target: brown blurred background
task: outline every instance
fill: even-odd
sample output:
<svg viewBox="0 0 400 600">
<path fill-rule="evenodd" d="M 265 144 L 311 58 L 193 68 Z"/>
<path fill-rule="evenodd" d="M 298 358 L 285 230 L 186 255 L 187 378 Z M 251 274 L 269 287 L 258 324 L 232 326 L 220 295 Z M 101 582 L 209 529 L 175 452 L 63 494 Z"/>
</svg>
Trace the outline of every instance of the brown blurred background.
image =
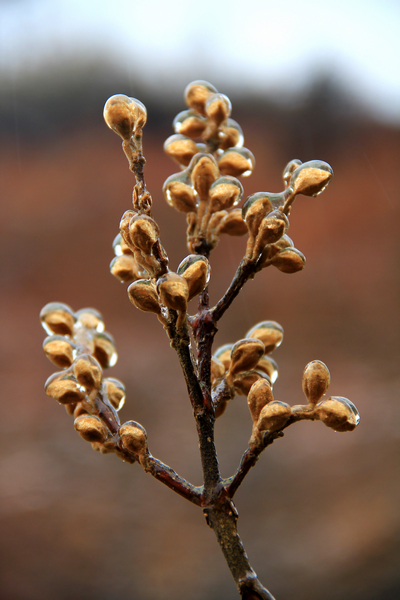
<svg viewBox="0 0 400 600">
<path fill-rule="evenodd" d="M 102 106 L 109 95 L 120 92 L 139 97 L 149 108 L 144 137 L 147 182 L 154 199 L 154 211 L 173 270 L 186 254 L 184 217 L 167 206 L 161 191 L 164 180 L 178 169 L 163 153 L 162 142 L 172 133 L 171 120 L 185 104 L 152 96 L 150 89 L 103 66 L 74 64 L 19 80 L 3 94 L 0 117 L 3 134 L 0 145 L 2 284 L 1 340 L 2 362 L 0 481 L 0 600 L 140 599 L 147 600 L 235 600 L 237 593 L 211 530 L 207 528 L 200 511 L 148 476 L 139 467 L 126 465 L 115 457 L 98 455 L 74 431 L 71 417 L 42 391 L 45 380 L 55 369 L 43 356 L 39 311 L 48 301 L 64 301 L 76 310 L 91 305 L 103 313 L 107 329 L 116 339 L 120 359 L 109 374 L 125 382 L 129 395 L 120 419 L 140 421 L 147 430 L 151 452 L 198 486 L 201 478 L 195 430 L 177 361 L 155 316 L 138 312 L 129 302 L 124 288 L 107 271 L 121 214 L 129 208 L 133 180 L 118 140 L 102 122 Z M 361 423 L 354 433 L 338 434 L 318 423 L 298 423 L 265 452 L 238 492 L 239 530 L 255 571 L 278 600 L 393 600 L 400 597 L 399 556 L 400 529 L 399 516 L 399 127 L 375 120 L 330 77 L 319 77 L 298 101 L 283 105 L 278 97 L 231 95 L 234 119 L 240 122 L 257 164 L 253 176 L 243 180 L 246 196 L 257 191 L 281 191 L 281 170 L 292 158 L 325 160 L 333 166 L 336 175 L 328 190 L 319 198 L 298 197 L 292 212 L 289 234 L 308 260 L 304 272 L 290 276 L 269 268 L 248 284 L 221 323 L 216 346 L 239 340 L 256 321 L 273 318 L 284 326 L 285 340 L 274 356 L 281 367 L 275 397 L 293 404 L 302 403 L 301 376 L 305 363 L 318 358 L 331 368 L 331 394 L 350 398 L 361 412 Z M 233 474 L 250 435 L 250 418 L 244 397 L 237 397 L 217 424 L 216 439 L 223 477 Z M 225 237 L 212 255 L 211 300 L 216 302 L 226 288 L 243 253 L 244 240 Z"/>
</svg>

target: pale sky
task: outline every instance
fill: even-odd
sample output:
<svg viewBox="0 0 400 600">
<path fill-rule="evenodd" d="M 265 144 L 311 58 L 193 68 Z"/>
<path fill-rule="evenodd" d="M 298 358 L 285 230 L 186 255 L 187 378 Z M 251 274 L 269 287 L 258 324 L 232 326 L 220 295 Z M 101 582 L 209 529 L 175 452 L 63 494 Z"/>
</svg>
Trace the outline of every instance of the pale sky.
<svg viewBox="0 0 400 600">
<path fill-rule="evenodd" d="M 192 79 L 208 79 L 218 88 L 229 93 L 234 89 L 246 95 L 246 89 L 264 91 L 301 92 L 302 88 L 319 73 L 331 74 L 384 119 L 400 122 L 400 2 L 396 0 L 334 0 L 322 2 L 315 0 L 230 0 L 204 0 L 195 3 L 187 0 L 0 0 L 0 73 L 14 74 L 36 69 L 48 61 L 56 62 L 70 57 L 99 55 L 118 62 L 122 71 L 133 78 L 138 76 L 160 93 L 167 93 L 170 86 L 184 87 Z"/>
</svg>

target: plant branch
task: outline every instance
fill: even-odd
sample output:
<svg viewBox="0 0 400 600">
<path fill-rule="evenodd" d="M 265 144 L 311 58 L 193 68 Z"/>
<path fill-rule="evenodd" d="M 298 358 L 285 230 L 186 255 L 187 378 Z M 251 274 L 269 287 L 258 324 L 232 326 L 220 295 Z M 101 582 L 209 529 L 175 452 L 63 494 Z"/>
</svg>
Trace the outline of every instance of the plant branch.
<svg viewBox="0 0 400 600">
<path fill-rule="evenodd" d="M 223 296 L 211 311 L 215 323 L 217 323 L 238 295 L 244 285 L 250 278 L 254 277 L 255 271 L 255 265 L 254 261 L 250 261 L 244 257 L 241 262 L 229 287 Z"/>
</svg>

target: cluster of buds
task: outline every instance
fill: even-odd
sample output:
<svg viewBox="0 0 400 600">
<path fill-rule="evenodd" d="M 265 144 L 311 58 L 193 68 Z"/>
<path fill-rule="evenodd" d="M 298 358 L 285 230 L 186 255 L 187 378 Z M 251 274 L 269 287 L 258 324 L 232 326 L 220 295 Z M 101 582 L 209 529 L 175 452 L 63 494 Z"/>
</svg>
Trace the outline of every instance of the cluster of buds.
<svg viewBox="0 0 400 600">
<path fill-rule="evenodd" d="M 111 335 L 104 331 L 104 322 L 100 313 L 88 307 L 75 312 L 67 305 L 62 303 L 50 303 L 43 308 L 40 314 L 41 324 L 49 335 L 44 341 L 43 348 L 46 356 L 52 363 L 63 370 L 50 376 L 45 385 L 45 392 L 64 406 L 68 414 L 74 417 L 74 428 L 84 440 L 91 443 L 94 449 L 103 453 L 114 452 L 125 461 L 133 462 L 148 453 L 146 435 L 141 425 L 130 421 L 121 426 L 117 412 L 124 406 L 126 394 L 124 384 L 115 378 L 103 378 L 103 369 L 113 366 L 118 360 L 114 341 Z M 132 446 L 132 427 L 136 428 L 136 439 L 141 441 L 140 449 L 137 442 Z"/>
<path fill-rule="evenodd" d="M 254 326 L 247 332 L 246 337 L 233 344 L 227 344 L 221 347 L 213 354 L 211 364 L 211 379 L 213 391 L 213 400 L 217 418 L 225 411 L 227 404 L 236 394 L 248 396 L 251 388 L 256 382 L 263 381 L 271 390 L 278 376 L 278 366 L 274 359 L 269 356 L 283 341 L 283 329 L 276 321 L 264 321 Z"/>
</svg>

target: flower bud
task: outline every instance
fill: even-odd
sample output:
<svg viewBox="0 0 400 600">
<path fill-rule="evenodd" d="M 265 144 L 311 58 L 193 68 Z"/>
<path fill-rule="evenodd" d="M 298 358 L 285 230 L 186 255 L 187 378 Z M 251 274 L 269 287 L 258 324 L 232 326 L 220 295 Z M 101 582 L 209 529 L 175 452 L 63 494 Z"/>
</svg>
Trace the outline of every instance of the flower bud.
<svg viewBox="0 0 400 600">
<path fill-rule="evenodd" d="M 139 456 L 148 453 L 147 442 L 147 434 L 142 425 L 134 421 L 129 421 L 120 426 L 119 433 L 123 447 L 134 455 Z"/>
<path fill-rule="evenodd" d="M 268 431 L 273 432 L 282 429 L 292 414 L 291 407 L 286 403 L 278 401 L 273 401 L 262 408 L 257 425 L 258 431 Z"/>
<path fill-rule="evenodd" d="M 189 293 L 188 281 L 176 273 L 170 272 L 159 278 L 157 282 L 157 289 L 162 303 L 169 308 L 175 310 L 183 312 L 186 311 Z"/>
<path fill-rule="evenodd" d="M 188 285 L 188 302 L 190 300 L 202 292 L 209 282 L 210 276 L 210 264 L 206 257 L 198 255 L 189 255 L 181 262 L 177 270 L 178 275 L 179 275 L 185 279 Z"/>
<path fill-rule="evenodd" d="M 107 429 L 103 423 L 98 417 L 90 415 L 81 415 L 76 418 L 74 422 L 74 427 L 75 429 L 85 441 L 92 443 L 102 443 L 107 440 L 108 434 Z"/>
<path fill-rule="evenodd" d="M 43 343 L 43 349 L 47 358 L 59 368 L 67 368 L 71 365 L 76 355 L 77 350 L 76 345 L 71 342 L 64 337 L 59 335 L 54 335 L 46 338 Z"/>
<path fill-rule="evenodd" d="M 253 384 L 257 381 L 262 379 L 267 381 L 271 386 L 271 383 L 268 377 L 264 372 L 256 370 L 252 370 L 243 372 L 237 374 L 234 378 L 233 384 L 235 392 L 239 395 L 248 395 Z"/>
<path fill-rule="evenodd" d="M 165 182 L 163 188 L 164 193 L 167 203 L 178 211 L 187 213 L 196 211 L 198 199 L 197 195 L 194 189 L 189 185 L 189 181 L 186 173 L 181 173 L 170 176 Z"/>
<path fill-rule="evenodd" d="M 210 212 L 216 212 L 222 210 L 226 210 L 238 204 L 242 198 L 243 192 L 243 188 L 239 180 L 233 177 L 227 176 L 218 179 L 212 184 L 209 191 L 210 203 Z"/>
<path fill-rule="evenodd" d="M 110 271 L 120 282 L 125 283 L 129 283 L 139 278 L 143 277 L 144 273 L 143 269 L 139 269 L 139 268 L 132 254 L 123 254 L 123 255 L 114 257 L 110 264 Z"/>
<path fill-rule="evenodd" d="M 138 100 L 121 94 L 110 97 L 107 101 L 104 108 L 104 117 L 106 124 L 124 140 L 128 141 L 136 130 L 143 128 L 147 119 L 147 112 L 145 106 Z"/>
<path fill-rule="evenodd" d="M 198 153 L 198 149 L 195 142 L 190 138 L 180 134 L 176 134 L 168 137 L 164 144 L 164 151 L 180 165 L 188 166 L 194 155 Z"/>
<path fill-rule="evenodd" d="M 209 83 L 205 81 L 201 80 L 196 80 L 189 84 L 186 88 L 184 94 L 184 98 L 187 105 L 205 117 L 205 105 L 208 98 L 211 94 L 217 93 L 216 88 Z"/>
<path fill-rule="evenodd" d="M 318 404 L 314 410 L 324 424 L 338 432 L 353 431 L 358 424 L 360 419 L 358 411 L 354 404 L 346 398 L 340 397 L 331 397 L 330 399 L 324 400 Z"/>
<path fill-rule="evenodd" d="M 85 308 L 78 310 L 75 314 L 78 320 L 78 324 L 86 329 L 93 329 L 99 332 L 103 332 L 105 327 L 103 317 L 100 312 L 95 309 L 91 308 Z"/>
<path fill-rule="evenodd" d="M 252 385 L 249 392 L 247 397 L 247 401 L 252 418 L 255 423 L 258 421 L 262 408 L 268 403 L 273 401 L 273 395 L 271 387 L 268 381 L 264 379 L 259 379 Z"/>
<path fill-rule="evenodd" d="M 84 399 L 85 395 L 83 390 L 72 373 L 55 373 L 48 378 L 45 384 L 45 390 L 46 394 L 58 401 L 61 404 L 70 404 L 77 403 Z"/>
<path fill-rule="evenodd" d="M 261 256 L 258 262 L 258 267 L 262 268 L 268 264 L 270 264 L 271 259 L 276 255 L 282 250 L 286 248 L 293 248 L 294 244 L 290 237 L 285 234 L 278 240 L 273 244 L 269 244 L 265 246 L 261 254 Z"/>
<path fill-rule="evenodd" d="M 274 384 L 278 377 L 278 366 L 275 360 L 274 361 L 271 357 L 263 356 L 257 364 L 257 371 L 261 371 L 266 373 L 270 379 L 272 384 Z"/>
<path fill-rule="evenodd" d="M 207 99 L 205 105 L 205 111 L 207 116 L 214 121 L 214 123 L 218 126 L 223 122 L 229 117 L 231 113 L 232 107 L 231 103 L 229 99 L 226 95 L 219 93 L 210 94 Z"/>
<path fill-rule="evenodd" d="M 265 351 L 265 346 L 259 339 L 241 339 L 231 348 L 231 363 L 229 369 L 229 374 L 233 376 L 240 372 L 249 371 L 256 367 L 259 360 L 263 355 Z"/>
<path fill-rule="evenodd" d="M 219 159 L 218 162 L 219 169 L 222 175 L 228 175 L 236 177 L 242 176 L 245 177 L 250 176 L 255 167 L 255 159 L 253 154 L 246 148 L 230 148 L 223 153 Z"/>
<path fill-rule="evenodd" d="M 333 171 L 328 163 L 316 160 L 314 161 L 309 161 L 300 165 L 292 174 L 291 176 L 289 185 L 295 194 L 302 194 L 308 196 L 317 196 L 328 186 L 333 176 Z"/>
<path fill-rule="evenodd" d="M 88 392 L 94 389 L 99 389 L 102 381 L 102 370 L 100 365 L 94 357 L 88 354 L 83 354 L 73 363 L 72 370 L 79 384 L 85 388 Z"/>
<path fill-rule="evenodd" d="M 227 234 L 231 236 L 242 236 L 248 233 L 248 229 L 246 224 L 243 219 L 241 209 L 236 209 L 231 211 L 222 219 L 218 228 L 218 233 Z"/>
<path fill-rule="evenodd" d="M 219 172 L 217 164 L 214 158 L 211 154 L 198 153 L 193 158 L 189 166 L 189 169 L 191 173 L 191 179 L 196 190 L 201 200 L 208 200 L 209 191 L 211 186 L 219 176 Z"/>
<path fill-rule="evenodd" d="M 222 124 L 219 131 L 219 136 L 220 142 L 219 146 L 222 150 L 226 150 L 232 147 L 239 147 L 243 146 L 244 139 L 243 132 L 240 126 L 237 122 L 232 119 L 228 118 L 226 125 Z"/>
<path fill-rule="evenodd" d="M 256 237 L 262 221 L 267 215 L 273 211 L 273 206 L 272 201 L 282 197 L 278 194 L 273 194 L 262 192 L 261 192 L 248 196 L 242 208 L 242 216 L 251 234 Z"/>
<path fill-rule="evenodd" d="M 131 302 L 139 309 L 145 312 L 152 312 L 157 314 L 161 314 L 161 309 L 156 288 L 153 282 L 147 279 L 139 279 L 131 284 L 128 288 L 128 295 Z"/>
<path fill-rule="evenodd" d="M 114 339 L 109 333 L 105 332 L 97 333 L 93 336 L 95 347 L 93 354 L 94 356 L 103 368 L 108 368 L 113 366 L 117 363 L 118 356 Z"/>
<path fill-rule="evenodd" d="M 208 227 L 208 231 L 214 235 L 218 240 L 219 233 L 219 229 L 221 221 L 229 214 L 226 210 L 222 210 L 213 213 L 209 221 Z M 247 227 L 246 230 L 247 232 Z"/>
<path fill-rule="evenodd" d="M 76 316 L 70 307 L 63 303 L 54 302 L 46 305 L 40 312 L 40 319 L 43 327 L 49 335 L 55 334 L 72 336 L 73 331 L 73 327 L 76 321 Z"/>
<path fill-rule="evenodd" d="M 133 246 L 129 236 L 129 225 L 132 218 L 139 214 L 135 211 L 131 210 L 126 210 L 121 219 L 119 227 L 120 227 L 120 233 L 122 238 L 125 242 L 130 250 L 133 251 L 135 247 Z"/>
<path fill-rule="evenodd" d="M 126 393 L 125 387 L 123 383 L 117 379 L 111 378 L 107 378 L 103 380 L 103 381 L 108 400 L 114 408 L 118 411 L 123 407 L 125 403 Z"/>
<path fill-rule="evenodd" d="M 158 241 L 160 233 L 158 225 L 151 217 L 141 214 L 133 216 L 129 224 L 129 236 L 132 244 L 146 255 L 151 254 L 152 246 Z"/>
<path fill-rule="evenodd" d="M 257 245 L 260 249 L 264 248 L 266 244 L 272 244 L 278 241 L 286 232 L 289 226 L 289 222 L 285 214 L 280 211 L 276 210 L 270 213 L 261 221 L 256 240 Z"/>
<path fill-rule="evenodd" d="M 220 361 L 221 361 L 227 371 L 229 369 L 231 362 L 231 351 L 234 345 L 232 344 L 226 344 L 220 347 L 215 351 L 213 356 Z"/>
<path fill-rule="evenodd" d="M 176 133 L 185 136 L 189 137 L 193 139 L 200 137 L 204 132 L 207 126 L 207 122 L 205 118 L 197 114 L 191 110 L 187 110 L 179 113 L 175 118 L 173 122 L 173 127 Z"/>
<path fill-rule="evenodd" d="M 257 339 L 263 342 L 265 346 L 265 354 L 269 354 L 278 347 L 282 343 L 283 337 L 283 329 L 277 322 L 273 321 L 265 321 L 259 323 L 249 330 L 245 337 Z"/>
<path fill-rule="evenodd" d="M 302 382 L 302 389 L 309 403 L 315 405 L 322 397 L 326 392 L 330 384 L 330 373 L 328 368 L 322 361 L 314 360 L 306 365 L 303 373 Z"/>
<path fill-rule="evenodd" d="M 114 238 L 113 243 L 113 249 L 116 256 L 117 257 L 121 256 L 125 254 L 129 255 L 133 254 L 130 248 L 122 237 L 120 233 Z M 129 225 L 129 220 L 128 222 L 128 227 Z M 133 211 L 129 211 L 132 212 L 133 214 Z M 134 216 L 134 214 L 131 215 Z"/>
<path fill-rule="evenodd" d="M 298 159 L 292 159 L 286 166 L 283 171 L 282 177 L 286 185 L 286 187 L 288 187 L 290 183 L 290 179 L 292 174 L 302 163 L 303 162 Z"/>
<path fill-rule="evenodd" d="M 305 256 L 297 249 L 288 247 L 282 250 L 273 257 L 270 263 L 277 268 L 282 272 L 291 274 L 300 271 L 304 268 L 306 260 Z"/>
</svg>

